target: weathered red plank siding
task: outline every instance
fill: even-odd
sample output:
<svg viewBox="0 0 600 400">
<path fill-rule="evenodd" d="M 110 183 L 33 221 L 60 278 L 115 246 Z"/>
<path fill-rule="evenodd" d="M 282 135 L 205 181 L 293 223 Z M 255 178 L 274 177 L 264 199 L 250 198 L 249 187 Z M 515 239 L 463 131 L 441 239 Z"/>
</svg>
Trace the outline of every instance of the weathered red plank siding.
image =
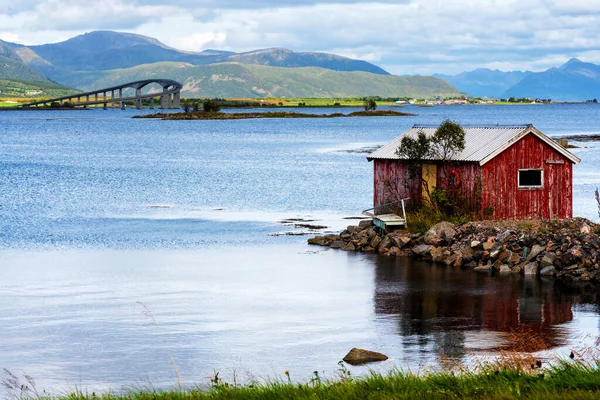
<svg viewBox="0 0 600 400">
<path fill-rule="evenodd" d="M 475 207 L 480 206 L 482 184 L 481 167 L 476 163 L 464 163 L 462 164 L 452 165 L 447 167 L 445 172 L 442 166 L 438 166 L 436 187 L 443 189 L 448 189 L 446 182 L 447 176 L 452 171 L 456 171 L 459 175 L 461 184 L 458 190 L 458 194 L 460 197 L 460 203 L 465 202 L 468 207 L 477 211 Z"/>
<path fill-rule="evenodd" d="M 422 190 L 420 179 L 413 179 L 407 186 L 408 176 L 408 172 L 406 166 L 399 162 L 394 160 L 374 160 L 374 205 L 375 207 L 409 197 L 412 204 L 416 203 L 420 203 Z M 475 163 L 465 163 L 449 167 L 448 171 L 455 170 L 459 173 L 461 181 L 460 194 L 468 204 L 470 206 L 480 205 L 481 188 L 480 184 L 481 180 L 481 167 Z M 436 186 L 443 189 L 447 189 L 446 180 L 446 174 L 441 166 L 442 165 L 438 165 Z"/>
<path fill-rule="evenodd" d="M 482 210 L 488 208 L 494 212 L 488 216 L 496 219 L 537 217 L 542 218 L 567 218 L 572 216 L 572 163 L 534 135 L 528 134 L 482 167 L 483 184 L 482 199 Z M 540 189 L 518 189 L 518 169 L 543 169 L 543 181 L 544 187 Z M 549 164 L 548 161 L 560 161 L 564 164 Z"/>
<path fill-rule="evenodd" d="M 395 160 L 374 160 L 374 206 L 376 207 L 388 203 L 398 201 L 403 198 L 409 197 L 411 202 L 419 202 L 421 195 L 421 187 L 418 179 L 413 180 L 407 186 L 405 182 L 408 182 L 408 172 L 406 166 Z"/>
</svg>

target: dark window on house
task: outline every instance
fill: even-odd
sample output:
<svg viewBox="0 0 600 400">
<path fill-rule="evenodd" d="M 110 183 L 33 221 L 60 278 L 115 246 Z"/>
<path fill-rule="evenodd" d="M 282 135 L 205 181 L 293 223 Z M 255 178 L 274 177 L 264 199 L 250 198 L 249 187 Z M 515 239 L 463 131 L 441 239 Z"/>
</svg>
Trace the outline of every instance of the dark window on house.
<svg viewBox="0 0 600 400">
<path fill-rule="evenodd" d="M 531 169 L 529 170 L 518 170 L 518 184 L 519 188 L 543 188 L 543 170 L 539 169 Z"/>
</svg>

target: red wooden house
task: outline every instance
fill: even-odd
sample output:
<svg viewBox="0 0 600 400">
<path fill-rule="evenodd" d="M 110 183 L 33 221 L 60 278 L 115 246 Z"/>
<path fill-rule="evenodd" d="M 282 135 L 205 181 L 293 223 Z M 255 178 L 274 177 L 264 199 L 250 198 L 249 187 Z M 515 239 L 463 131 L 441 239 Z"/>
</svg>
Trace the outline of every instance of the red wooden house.
<svg viewBox="0 0 600 400">
<path fill-rule="evenodd" d="M 462 126 L 465 131 L 465 149 L 452 157 L 449 166 L 443 168 L 440 159 L 422 160 L 422 176 L 430 188 L 453 189 L 466 202 L 486 217 L 496 219 L 519 218 L 572 218 L 572 187 L 573 165 L 581 160 L 531 125 L 496 126 Z M 415 125 L 400 136 L 369 155 L 367 159 L 374 162 L 374 207 L 408 197 L 414 202 L 419 203 L 425 194 L 422 188 L 420 176 L 410 180 L 405 162 L 396 153 L 402 137 L 406 135 L 415 135 L 420 131 L 431 136 L 439 126 Z"/>
</svg>

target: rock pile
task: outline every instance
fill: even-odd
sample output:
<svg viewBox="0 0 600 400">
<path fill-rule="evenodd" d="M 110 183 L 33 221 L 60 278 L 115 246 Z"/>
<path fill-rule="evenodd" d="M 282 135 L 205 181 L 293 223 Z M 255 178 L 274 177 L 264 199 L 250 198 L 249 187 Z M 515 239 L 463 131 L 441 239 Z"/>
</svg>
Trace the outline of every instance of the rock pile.
<svg viewBox="0 0 600 400">
<path fill-rule="evenodd" d="M 567 282 L 600 282 L 600 226 L 582 218 L 560 220 L 485 221 L 471 222 L 456 226 L 448 222 L 441 222 L 422 235 L 401 231 L 392 232 L 382 237 L 373 226 L 371 220 L 364 220 L 357 226 L 350 226 L 339 234 L 322 236 L 309 239 L 307 243 L 350 251 L 375 252 L 390 256 L 411 256 L 456 267 L 503 274 L 519 274 L 531 276 L 554 276 Z"/>
</svg>

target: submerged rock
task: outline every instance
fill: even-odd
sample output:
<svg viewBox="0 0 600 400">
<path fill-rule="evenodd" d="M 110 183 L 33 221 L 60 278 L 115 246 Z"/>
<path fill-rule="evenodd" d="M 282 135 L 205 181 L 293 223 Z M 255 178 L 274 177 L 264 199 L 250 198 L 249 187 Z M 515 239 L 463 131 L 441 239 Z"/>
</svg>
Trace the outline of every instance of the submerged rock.
<svg viewBox="0 0 600 400">
<path fill-rule="evenodd" d="M 386 355 L 376 352 L 362 349 L 358 348 L 353 348 L 342 360 L 352 365 L 358 365 L 371 362 L 384 361 L 388 359 Z"/>
</svg>

